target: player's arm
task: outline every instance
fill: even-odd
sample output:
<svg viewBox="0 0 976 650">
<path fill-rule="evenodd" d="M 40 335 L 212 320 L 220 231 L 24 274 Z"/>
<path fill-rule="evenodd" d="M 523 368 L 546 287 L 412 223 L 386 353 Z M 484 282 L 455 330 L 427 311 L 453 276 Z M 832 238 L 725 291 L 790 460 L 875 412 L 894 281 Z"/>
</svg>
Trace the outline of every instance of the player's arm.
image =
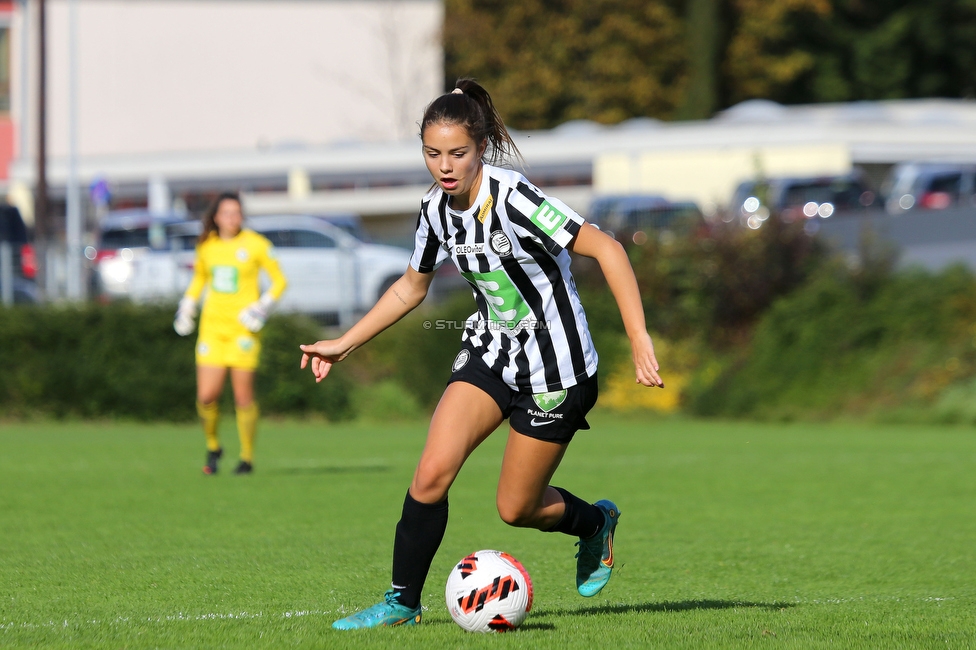
<svg viewBox="0 0 976 650">
<path fill-rule="evenodd" d="M 271 281 L 271 285 L 264 294 L 271 296 L 275 301 L 279 300 L 287 287 L 287 278 L 281 270 L 280 265 L 276 257 L 271 253 L 271 249 L 266 249 L 260 259 L 260 265 L 268 275 Z"/>
<path fill-rule="evenodd" d="M 194 329 L 198 302 L 208 279 L 208 273 L 207 266 L 201 258 L 201 249 L 198 247 L 194 263 L 194 273 L 190 284 L 180 301 L 174 321 L 174 330 L 181 336 L 188 336 Z"/>
<path fill-rule="evenodd" d="M 299 346 L 303 353 L 301 363 L 303 369 L 311 362 L 311 368 L 317 383 L 325 378 L 333 364 L 343 360 L 352 352 L 398 321 L 421 303 L 427 295 L 434 273 L 421 273 L 408 266 L 406 271 L 383 295 L 364 317 L 338 339 L 319 341 L 313 344 Z"/>
<path fill-rule="evenodd" d="M 619 308 L 627 335 L 631 343 L 637 382 L 647 386 L 658 386 L 663 388 L 664 384 L 658 373 L 659 367 L 650 336 L 647 332 L 642 303 L 635 275 L 626 252 L 621 244 L 589 223 L 583 225 L 569 247 L 574 253 L 595 259 L 599 264 Z"/>
<path fill-rule="evenodd" d="M 258 259 L 259 267 L 267 273 L 271 281 L 271 286 L 260 296 L 258 300 L 244 308 L 238 315 L 238 320 L 250 331 L 256 333 L 262 329 L 268 317 L 274 308 L 287 286 L 287 279 L 281 270 L 278 262 L 271 252 L 270 244 L 262 247 Z"/>
</svg>

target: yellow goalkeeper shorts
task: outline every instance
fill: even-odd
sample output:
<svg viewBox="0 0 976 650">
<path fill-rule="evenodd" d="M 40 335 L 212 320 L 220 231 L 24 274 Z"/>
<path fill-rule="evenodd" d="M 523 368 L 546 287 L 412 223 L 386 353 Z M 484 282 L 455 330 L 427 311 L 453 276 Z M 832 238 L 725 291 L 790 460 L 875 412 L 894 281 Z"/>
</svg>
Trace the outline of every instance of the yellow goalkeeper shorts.
<svg viewBox="0 0 976 650">
<path fill-rule="evenodd" d="M 201 334 L 197 342 L 195 356 L 197 365 L 234 368 L 248 370 L 255 370 L 258 366 L 261 346 L 259 338 L 252 334 L 245 334 L 221 335 L 212 333 Z"/>
</svg>

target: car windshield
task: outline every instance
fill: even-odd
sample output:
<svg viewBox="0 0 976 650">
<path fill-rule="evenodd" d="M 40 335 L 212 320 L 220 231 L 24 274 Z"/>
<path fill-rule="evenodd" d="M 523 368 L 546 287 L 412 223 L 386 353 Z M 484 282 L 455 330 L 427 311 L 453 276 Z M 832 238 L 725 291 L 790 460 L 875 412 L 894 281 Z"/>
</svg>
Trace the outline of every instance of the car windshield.
<svg viewBox="0 0 976 650">
<path fill-rule="evenodd" d="M 114 249 L 140 247 L 149 247 L 149 232 L 148 228 L 137 228 L 135 229 L 107 230 L 102 233 L 102 248 L 107 249 Z"/>
</svg>

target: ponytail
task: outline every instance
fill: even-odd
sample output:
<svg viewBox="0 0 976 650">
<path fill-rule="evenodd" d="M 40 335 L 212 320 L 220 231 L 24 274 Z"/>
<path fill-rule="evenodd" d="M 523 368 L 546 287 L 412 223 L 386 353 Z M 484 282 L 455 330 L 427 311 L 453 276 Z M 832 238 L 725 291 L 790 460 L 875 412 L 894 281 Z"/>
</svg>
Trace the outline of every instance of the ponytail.
<svg viewBox="0 0 976 650">
<path fill-rule="evenodd" d="M 462 126 L 476 143 L 486 142 L 485 152 L 482 156 L 482 162 L 492 165 L 507 161 L 522 160 L 521 154 L 496 109 L 488 92 L 472 78 L 459 78 L 453 92 L 442 95 L 430 103 L 425 110 L 421 124 L 421 138 L 429 126 L 443 123 Z"/>
</svg>

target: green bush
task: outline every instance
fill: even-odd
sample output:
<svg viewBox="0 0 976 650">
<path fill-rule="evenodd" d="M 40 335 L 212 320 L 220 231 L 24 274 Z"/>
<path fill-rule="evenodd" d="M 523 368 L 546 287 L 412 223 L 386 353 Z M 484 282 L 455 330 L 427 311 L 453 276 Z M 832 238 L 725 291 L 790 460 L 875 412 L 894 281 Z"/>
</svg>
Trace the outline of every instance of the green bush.
<svg viewBox="0 0 976 650">
<path fill-rule="evenodd" d="M 353 408 L 357 417 L 366 420 L 385 422 L 394 422 L 418 419 L 424 416 L 424 410 L 413 394 L 405 389 L 400 383 L 393 380 L 382 380 L 375 383 L 357 387 L 353 394 Z"/>
<path fill-rule="evenodd" d="M 355 376 L 361 385 L 384 379 L 396 381 L 425 409 L 432 410 L 442 394 L 450 377 L 452 364 L 460 348 L 464 321 L 477 309 L 470 292 L 461 291 L 441 303 L 425 304 L 399 321 L 361 349 L 354 352 L 344 364 L 346 372 Z"/>
<path fill-rule="evenodd" d="M 180 337 L 171 329 L 175 306 L 143 306 L 119 303 L 73 307 L 33 306 L 0 309 L 0 414 L 96 417 L 129 417 L 138 419 L 187 420 L 195 418 L 195 394 L 194 337 Z M 317 326 L 305 318 L 278 315 L 270 320 L 263 336 L 264 352 L 255 387 L 263 412 L 283 414 L 318 411 L 333 419 L 351 416 L 350 382 L 339 378 L 324 385 L 316 385 L 308 373 L 299 372 L 299 343 L 313 341 L 320 337 Z"/>
<path fill-rule="evenodd" d="M 689 407 L 696 414 L 782 418 L 805 417 L 830 417 L 842 414 L 861 415 L 909 407 L 930 408 L 946 387 L 976 372 L 970 328 L 976 313 L 976 279 L 966 270 L 956 266 L 936 275 L 918 270 L 893 273 L 886 278 L 853 271 L 837 263 L 825 266 L 809 283 L 773 304 L 760 321 L 749 344 L 731 356 L 717 376 L 697 382 L 690 392 Z M 953 410 L 948 402 L 942 410 Z"/>
</svg>

